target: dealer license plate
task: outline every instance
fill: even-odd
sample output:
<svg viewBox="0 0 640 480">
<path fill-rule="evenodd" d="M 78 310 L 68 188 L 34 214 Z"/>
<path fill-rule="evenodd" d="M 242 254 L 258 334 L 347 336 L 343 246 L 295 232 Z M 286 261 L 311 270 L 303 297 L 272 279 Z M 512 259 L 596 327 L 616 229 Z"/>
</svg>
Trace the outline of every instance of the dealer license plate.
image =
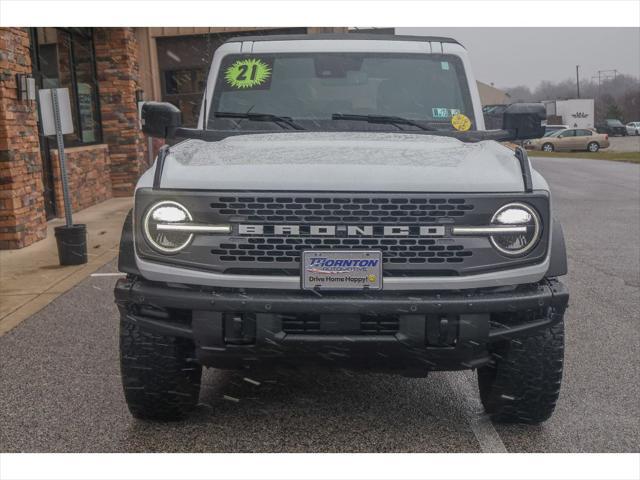
<svg viewBox="0 0 640 480">
<path fill-rule="evenodd" d="M 382 289 L 382 251 L 366 251 L 314 250 L 302 252 L 301 271 L 301 279 L 302 289 L 309 290 L 363 290 L 367 289 L 376 290 Z"/>
</svg>

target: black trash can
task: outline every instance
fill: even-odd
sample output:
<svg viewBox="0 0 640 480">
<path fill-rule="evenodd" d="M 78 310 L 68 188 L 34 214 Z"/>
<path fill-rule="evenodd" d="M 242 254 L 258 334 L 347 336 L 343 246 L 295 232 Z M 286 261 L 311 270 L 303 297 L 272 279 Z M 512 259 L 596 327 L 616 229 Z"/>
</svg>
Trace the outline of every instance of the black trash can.
<svg viewBox="0 0 640 480">
<path fill-rule="evenodd" d="M 75 224 L 71 226 L 61 226 L 55 227 L 55 235 L 57 243 L 60 265 L 77 265 L 87 263 L 87 238 L 86 225 L 82 224 Z"/>
</svg>

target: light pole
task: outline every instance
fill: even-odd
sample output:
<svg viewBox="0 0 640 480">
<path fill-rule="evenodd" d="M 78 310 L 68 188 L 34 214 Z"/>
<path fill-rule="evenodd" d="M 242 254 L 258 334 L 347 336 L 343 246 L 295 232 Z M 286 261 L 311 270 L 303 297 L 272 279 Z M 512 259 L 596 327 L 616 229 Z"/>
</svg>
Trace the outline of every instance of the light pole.
<svg viewBox="0 0 640 480">
<path fill-rule="evenodd" d="M 576 77 L 577 93 L 577 97 L 579 100 L 580 96 L 580 92 L 579 73 L 579 65 L 576 65 Z"/>
</svg>

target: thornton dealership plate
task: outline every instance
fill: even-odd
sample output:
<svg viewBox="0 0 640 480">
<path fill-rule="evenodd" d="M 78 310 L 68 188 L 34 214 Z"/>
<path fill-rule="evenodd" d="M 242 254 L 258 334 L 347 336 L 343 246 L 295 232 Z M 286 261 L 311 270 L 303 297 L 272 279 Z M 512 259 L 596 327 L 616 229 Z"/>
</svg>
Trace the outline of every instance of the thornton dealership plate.
<svg viewBox="0 0 640 480">
<path fill-rule="evenodd" d="M 361 251 L 317 250 L 302 252 L 301 271 L 301 279 L 302 289 L 309 290 L 382 290 L 382 252 L 373 250 Z"/>
</svg>

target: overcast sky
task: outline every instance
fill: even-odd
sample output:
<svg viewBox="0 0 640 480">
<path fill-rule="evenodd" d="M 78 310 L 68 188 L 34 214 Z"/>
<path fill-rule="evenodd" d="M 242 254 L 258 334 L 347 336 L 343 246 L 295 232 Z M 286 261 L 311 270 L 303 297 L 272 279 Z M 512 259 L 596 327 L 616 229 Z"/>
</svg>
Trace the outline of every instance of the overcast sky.
<svg viewBox="0 0 640 480">
<path fill-rule="evenodd" d="M 580 78 L 588 79 L 597 74 L 598 70 L 616 69 L 620 72 L 640 77 L 640 29 L 634 28 L 439 28 L 396 28 L 396 34 L 451 36 L 464 45 L 469 52 L 477 79 L 486 83 L 494 83 L 496 87 L 509 87 L 520 85 L 535 87 L 543 80 L 558 81 L 570 78 L 575 79 L 575 66 L 580 65 Z"/>
</svg>

